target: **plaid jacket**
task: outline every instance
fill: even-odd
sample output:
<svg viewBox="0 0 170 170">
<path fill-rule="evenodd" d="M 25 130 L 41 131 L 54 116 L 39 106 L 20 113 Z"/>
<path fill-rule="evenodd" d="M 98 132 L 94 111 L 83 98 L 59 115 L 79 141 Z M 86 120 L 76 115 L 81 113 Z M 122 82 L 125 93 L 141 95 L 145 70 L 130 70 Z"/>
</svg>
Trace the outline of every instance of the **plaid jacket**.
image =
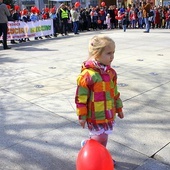
<svg viewBox="0 0 170 170">
<path fill-rule="evenodd" d="M 123 105 L 121 99 L 119 98 L 120 94 L 117 89 L 117 75 L 114 69 L 109 66 L 106 66 L 105 70 L 95 65 L 93 61 L 86 61 L 82 67 L 82 69 L 81 74 L 78 76 L 77 81 L 77 88 L 76 93 L 75 100 L 77 111 L 77 116 L 78 114 L 80 120 L 86 120 L 86 121 L 99 124 L 100 123 L 106 123 L 114 120 L 115 116 L 115 114 L 121 112 L 122 110 Z"/>
</svg>

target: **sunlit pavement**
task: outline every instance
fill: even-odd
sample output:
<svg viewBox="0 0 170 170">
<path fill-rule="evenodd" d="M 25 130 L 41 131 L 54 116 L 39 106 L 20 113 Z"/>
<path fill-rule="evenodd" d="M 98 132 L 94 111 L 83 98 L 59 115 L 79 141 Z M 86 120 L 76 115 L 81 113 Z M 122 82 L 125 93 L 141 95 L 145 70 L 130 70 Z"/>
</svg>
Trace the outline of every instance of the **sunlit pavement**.
<svg viewBox="0 0 170 170">
<path fill-rule="evenodd" d="M 118 85 L 124 105 L 125 118 L 121 120 L 117 118 L 113 134 L 110 135 L 107 148 L 116 162 L 115 170 L 170 170 L 170 72 L 170 30 L 164 29 L 157 29 L 153 30 L 148 34 L 143 33 L 143 30 L 136 29 L 125 32 L 122 30 L 109 30 L 84 32 L 79 35 L 70 34 L 63 37 L 60 35 L 56 38 L 34 41 L 32 38 L 30 42 L 12 45 L 9 41 L 8 45 L 13 48 L 9 50 L 4 50 L 0 44 L 0 170 L 76 170 L 76 160 L 80 147 L 81 140 L 88 138 L 88 130 L 80 128 L 75 111 L 74 97 L 75 93 L 77 76 L 80 72 L 81 64 L 88 56 L 88 42 L 91 37 L 97 34 L 105 34 L 113 38 L 116 43 L 116 47 L 115 58 L 112 64 L 118 75 Z"/>
</svg>

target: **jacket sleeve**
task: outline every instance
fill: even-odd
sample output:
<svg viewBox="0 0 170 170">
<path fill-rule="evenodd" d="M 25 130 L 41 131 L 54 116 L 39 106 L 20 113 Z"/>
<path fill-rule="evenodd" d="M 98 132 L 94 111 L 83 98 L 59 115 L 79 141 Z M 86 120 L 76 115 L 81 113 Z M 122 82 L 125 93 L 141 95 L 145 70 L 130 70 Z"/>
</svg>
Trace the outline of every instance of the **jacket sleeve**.
<svg viewBox="0 0 170 170">
<path fill-rule="evenodd" d="M 89 79 L 90 77 L 87 72 L 84 74 L 80 74 L 77 79 L 77 86 L 75 99 L 76 107 L 77 116 L 79 116 L 79 120 L 86 120 L 87 118 L 88 108 L 87 110 L 88 101 L 90 93 L 89 86 L 88 88 L 89 83 Z"/>
<path fill-rule="evenodd" d="M 116 113 L 118 113 L 122 112 L 123 104 L 121 99 L 120 98 L 120 92 L 118 91 L 117 82 L 117 75 L 115 71 L 114 83 L 114 87 L 115 85 L 114 90 L 114 96 L 116 111 Z"/>
<path fill-rule="evenodd" d="M 120 94 L 117 90 L 116 91 L 117 87 L 116 85 L 115 92 L 116 90 L 115 101 L 116 109 L 116 113 L 118 113 L 122 112 L 123 104 L 121 99 L 120 98 Z"/>
</svg>

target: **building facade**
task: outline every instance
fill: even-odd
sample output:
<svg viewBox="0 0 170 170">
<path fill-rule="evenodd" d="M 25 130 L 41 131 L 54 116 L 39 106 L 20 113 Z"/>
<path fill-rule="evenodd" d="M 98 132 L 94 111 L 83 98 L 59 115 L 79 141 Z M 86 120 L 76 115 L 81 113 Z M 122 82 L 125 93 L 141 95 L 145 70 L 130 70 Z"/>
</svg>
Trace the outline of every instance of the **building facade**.
<svg viewBox="0 0 170 170">
<path fill-rule="evenodd" d="M 129 5 L 127 4 L 141 4 L 142 1 L 145 1 L 143 0 L 16 0 L 17 5 L 18 5 L 22 8 L 20 9 L 26 8 L 30 9 L 33 6 L 35 6 L 39 8 L 40 10 L 46 7 L 50 7 L 50 8 L 54 6 L 58 7 L 63 2 L 70 6 L 76 2 L 79 1 L 81 5 L 81 7 L 99 6 L 100 6 L 101 2 L 105 2 L 106 6 L 113 5 L 117 5 L 118 8 L 122 6 L 122 5 L 127 6 Z M 160 5 L 165 5 L 169 4 L 170 6 L 170 0 L 151 0 L 152 4 L 157 6 Z"/>
</svg>

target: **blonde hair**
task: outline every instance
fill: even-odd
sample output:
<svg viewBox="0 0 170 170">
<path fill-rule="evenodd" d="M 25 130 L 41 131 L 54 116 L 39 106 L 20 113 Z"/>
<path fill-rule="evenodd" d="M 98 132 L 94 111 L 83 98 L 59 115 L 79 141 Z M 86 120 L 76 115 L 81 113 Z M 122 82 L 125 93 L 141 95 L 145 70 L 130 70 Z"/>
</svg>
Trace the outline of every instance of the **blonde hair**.
<svg viewBox="0 0 170 170">
<path fill-rule="evenodd" d="M 115 49 L 115 43 L 112 39 L 107 36 L 101 35 L 97 35 L 99 36 L 94 36 L 89 42 L 89 58 L 93 58 L 92 57 L 96 58 L 101 55 L 107 45 L 108 46 L 113 45 Z"/>
</svg>

